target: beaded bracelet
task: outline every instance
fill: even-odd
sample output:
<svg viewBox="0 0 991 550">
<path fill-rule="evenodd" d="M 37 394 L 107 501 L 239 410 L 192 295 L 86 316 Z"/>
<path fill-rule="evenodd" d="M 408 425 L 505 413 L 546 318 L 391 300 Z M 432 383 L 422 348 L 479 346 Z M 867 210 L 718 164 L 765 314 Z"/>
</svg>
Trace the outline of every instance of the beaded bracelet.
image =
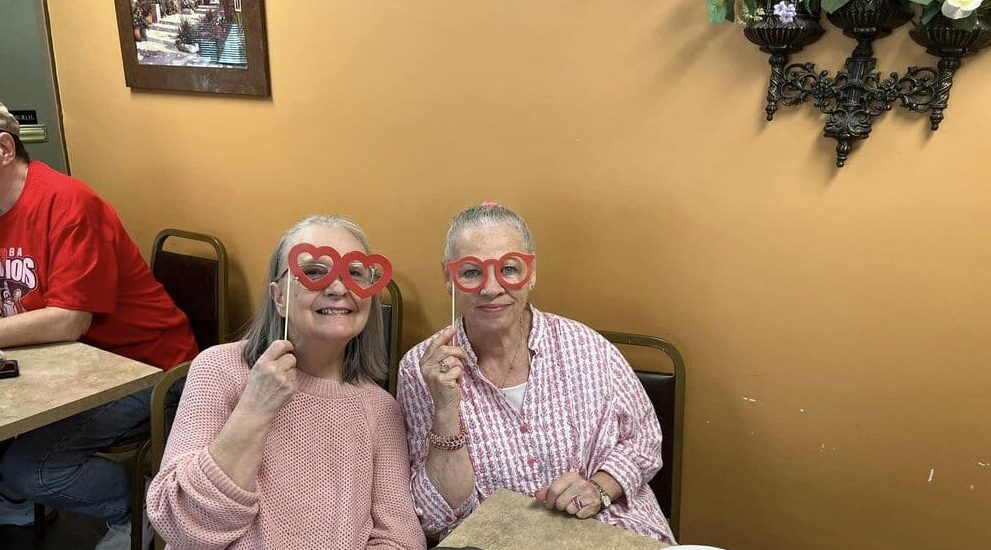
<svg viewBox="0 0 991 550">
<path fill-rule="evenodd" d="M 467 441 L 467 434 L 463 424 L 462 424 L 457 435 L 442 436 L 433 432 L 433 430 L 428 431 L 427 438 L 432 446 L 445 451 L 456 451 L 465 445 Z"/>
</svg>

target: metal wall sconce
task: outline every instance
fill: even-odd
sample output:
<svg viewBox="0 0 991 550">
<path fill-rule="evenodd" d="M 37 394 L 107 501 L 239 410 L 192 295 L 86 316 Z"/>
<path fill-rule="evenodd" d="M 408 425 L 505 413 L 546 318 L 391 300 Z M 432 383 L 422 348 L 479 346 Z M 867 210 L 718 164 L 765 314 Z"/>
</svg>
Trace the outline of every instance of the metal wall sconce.
<svg viewBox="0 0 991 550">
<path fill-rule="evenodd" d="M 910 37 L 930 54 L 940 58 L 936 67 L 910 67 L 902 77 L 895 72 L 884 78 L 876 70 L 873 42 L 890 34 L 892 30 L 910 21 L 913 15 L 909 0 L 851 0 L 827 16 L 828 20 L 857 42 L 852 54 L 834 77 L 826 71 L 817 72 L 813 63 L 789 63 L 790 56 L 819 39 L 825 32 L 820 24 L 821 2 L 792 0 L 787 23 L 773 13 L 782 0 L 752 0 L 767 15 L 744 21 L 744 35 L 770 57 L 770 75 L 767 95 L 766 118 L 770 122 L 780 105 L 793 106 L 812 100 L 817 108 L 827 116 L 823 135 L 836 140 L 836 166 L 844 167 L 854 141 L 869 138 L 873 120 L 890 109 L 897 102 L 910 111 L 930 113 L 931 130 L 936 131 L 944 117 L 955 72 L 960 66 L 962 57 L 973 54 L 991 43 L 991 7 L 980 7 L 965 21 L 950 19 L 939 13 L 931 14 L 910 31 Z"/>
</svg>

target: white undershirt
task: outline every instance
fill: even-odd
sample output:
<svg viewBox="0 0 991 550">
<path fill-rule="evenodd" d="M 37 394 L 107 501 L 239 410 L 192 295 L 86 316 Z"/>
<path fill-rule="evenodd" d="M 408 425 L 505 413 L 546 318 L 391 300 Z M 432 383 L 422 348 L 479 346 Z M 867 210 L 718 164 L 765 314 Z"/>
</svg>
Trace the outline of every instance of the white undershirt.
<svg viewBox="0 0 991 550">
<path fill-rule="evenodd" d="M 523 402 L 526 390 L 527 382 L 521 384 L 513 387 L 501 388 L 500 391 L 508 403 L 517 413 L 521 412 Z"/>
</svg>

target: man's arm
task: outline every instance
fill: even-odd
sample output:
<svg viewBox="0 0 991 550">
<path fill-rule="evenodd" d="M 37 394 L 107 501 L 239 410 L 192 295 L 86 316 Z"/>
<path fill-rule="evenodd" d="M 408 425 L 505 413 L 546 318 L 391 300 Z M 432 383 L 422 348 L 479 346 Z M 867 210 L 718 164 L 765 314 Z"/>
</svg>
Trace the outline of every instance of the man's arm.
<svg viewBox="0 0 991 550">
<path fill-rule="evenodd" d="M 88 330 L 92 321 L 92 314 L 88 312 L 71 310 L 55 307 L 46 307 L 41 309 L 29 311 L 5 318 L 0 318 L 0 348 L 37 344 L 79 340 Z"/>
</svg>

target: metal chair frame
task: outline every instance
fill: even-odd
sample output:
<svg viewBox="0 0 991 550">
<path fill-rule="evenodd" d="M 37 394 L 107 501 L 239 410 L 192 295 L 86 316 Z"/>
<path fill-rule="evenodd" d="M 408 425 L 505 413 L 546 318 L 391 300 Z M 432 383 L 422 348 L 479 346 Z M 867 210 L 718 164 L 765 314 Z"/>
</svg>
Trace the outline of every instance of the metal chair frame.
<svg viewBox="0 0 991 550">
<path fill-rule="evenodd" d="M 386 286 L 390 296 L 391 314 L 389 327 L 385 327 L 390 333 L 390 344 L 388 352 L 388 384 L 387 391 L 395 397 L 397 389 L 399 361 L 401 357 L 403 313 L 403 299 L 402 294 L 396 282 L 393 280 Z"/>
<path fill-rule="evenodd" d="M 685 391 L 687 382 L 685 365 L 682 355 L 674 345 L 662 338 L 647 335 L 610 331 L 599 331 L 606 339 L 615 345 L 639 346 L 659 350 L 668 356 L 673 366 L 675 382 L 674 425 L 671 473 L 672 478 L 671 515 L 669 523 L 676 540 L 680 529 L 684 432 Z M 656 372 L 658 371 L 634 371 L 636 372 Z"/>
</svg>

